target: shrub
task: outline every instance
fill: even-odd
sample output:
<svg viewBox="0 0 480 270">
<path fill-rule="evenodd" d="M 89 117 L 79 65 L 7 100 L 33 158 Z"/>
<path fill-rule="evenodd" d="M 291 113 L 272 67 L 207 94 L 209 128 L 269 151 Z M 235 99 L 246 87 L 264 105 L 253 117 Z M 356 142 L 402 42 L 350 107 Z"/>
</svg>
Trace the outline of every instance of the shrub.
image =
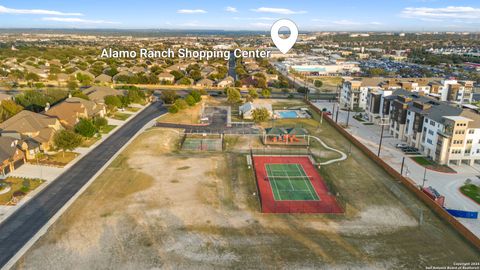
<svg viewBox="0 0 480 270">
<path fill-rule="evenodd" d="M 188 95 L 185 99 L 186 103 L 190 106 L 194 106 L 196 104 L 196 100 L 195 99 L 192 95 Z"/>
<path fill-rule="evenodd" d="M 97 126 L 97 129 L 101 127 L 103 127 L 108 125 L 108 120 L 106 118 L 102 117 L 98 117 L 94 119 L 94 124 L 96 128 Z"/>
<path fill-rule="evenodd" d="M 85 137 L 90 138 L 94 136 L 97 132 L 97 129 L 91 120 L 85 119 L 80 119 L 80 120 L 75 126 L 75 132 Z"/>
<path fill-rule="evenodd" d="M 178 113 L 179 109 L 178 109 L 177 105 L 173 104 L 175 105 L 170 106 L 168 110 L 170 114 L 171 113 Z"/>
<path fill-rule="evenodd" d="M 193 90 L 190 94 L 195 100 L 195 102 L 200 102 L 202 100 L 201 95 L 201 93 L 199 91 L 195 90 Z"/>
<path fill-rule="evenodd" d="M 187 102 L 183 99 L 177 99 L 174 104 L 175 105 L 176 105 L 179 110 L 182 110 L 187 108 L 188 106 Z"/>
</svg>

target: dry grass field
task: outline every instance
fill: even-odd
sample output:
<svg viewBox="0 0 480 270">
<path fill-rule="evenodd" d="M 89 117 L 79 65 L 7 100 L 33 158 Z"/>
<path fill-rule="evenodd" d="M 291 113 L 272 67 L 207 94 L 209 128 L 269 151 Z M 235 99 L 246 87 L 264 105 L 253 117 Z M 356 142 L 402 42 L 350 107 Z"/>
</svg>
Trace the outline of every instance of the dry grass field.
<svg viewBox="0 0 480 270">
<path fill-rule="evenodd" d="M 346 207 L 346 215 L 285 215 L 260 213 L 253 173 L 247 169 L 245 155 L 235 151 L 245 149 L 245 143 L 258 144 L 257 140 L 242 137 L 228 139 L 227 152 L 188 154 L 178 151 L 178 130 L 150 129 L 137 138 L 82 195 L 16 265 L 16 269 L 149 269 L 155 268 L 180 269 L 242 268 L 247 269 L 314 269 L 423 269 L 427 266 L 450 265 L 454 262 L 477 261 L 479 254 L 436 216 L 353 146 L 348 160 L 321 167 L 321 173 L 340 195 Z M 326 123 L 320 126 L 313 120 L 280 120 L 276 124 L 288 126 L 292 121 L 308 129 L 331 146 L 347 152 L 350 147 L 348 142 Z M 327 159 L 332 154 L 314 145 L 312 151 Z M 423 212 L 423 224 L 419 224 L 419 212 Z"/>
</svg>

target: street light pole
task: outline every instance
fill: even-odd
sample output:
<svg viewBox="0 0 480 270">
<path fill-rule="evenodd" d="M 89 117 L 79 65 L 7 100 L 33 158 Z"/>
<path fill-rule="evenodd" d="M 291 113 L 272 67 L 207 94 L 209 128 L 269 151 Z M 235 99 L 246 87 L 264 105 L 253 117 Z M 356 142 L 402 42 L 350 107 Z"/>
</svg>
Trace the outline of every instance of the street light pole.
<svg viewBox="0 0 480 270">
<path fill-rule="evenodd" d="M 401 174 L 403 177 L 403 171 L 404 167 L 405 157 L 402 158 L 401 170 Z"/>
<path fill-rule="evenodd" d="M 426 180 L 426 175 L 427 169 L 428 168 L 424 167 L 424 173 L 422 185 L 422 188 L 424 188 L 425 183 L 427 179 Z"/>
<path fill-rule="evenodd" d="M 381 133 L 379 145 L 378 152 L 377 156 L 380 156 L 380 154 L 382 143 L 383 138 L 384 126 L 386 125 L 382 124 Z M 402 169 L 403 167 L 403 162 L 402 164 Z"/>
<path fill-rule="evenodd" d="M 348 108 L 347 111 L 346 128 L 348 128 L 349 122 L 350 108 Z"/>
</svg>

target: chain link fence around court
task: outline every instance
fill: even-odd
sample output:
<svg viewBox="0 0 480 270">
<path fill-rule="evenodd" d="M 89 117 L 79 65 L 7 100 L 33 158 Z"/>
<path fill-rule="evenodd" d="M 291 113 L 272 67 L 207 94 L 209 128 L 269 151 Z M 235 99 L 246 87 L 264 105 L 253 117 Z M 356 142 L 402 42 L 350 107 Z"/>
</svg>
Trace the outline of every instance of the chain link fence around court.
<svg viewBox="0 0 480 270">
<path fill-rule="evenodd" d="M 207 151 L 205 152 L 214 151 L 223 151 L 224 147 L 224 142 L 223 144 L 224 136 L 221 134 L 184 134 L 181 141 L 181 150 L 188 151 Z"/>
</svg>

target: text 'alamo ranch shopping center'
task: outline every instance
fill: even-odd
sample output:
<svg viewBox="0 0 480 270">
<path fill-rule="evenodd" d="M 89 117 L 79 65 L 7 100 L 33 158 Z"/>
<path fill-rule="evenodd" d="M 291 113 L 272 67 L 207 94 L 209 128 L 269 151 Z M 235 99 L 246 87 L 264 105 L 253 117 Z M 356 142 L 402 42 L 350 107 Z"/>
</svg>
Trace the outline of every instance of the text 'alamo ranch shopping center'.
<svg viewBox="0 0 480 270">
<path fill-rule="evenodd" d="M 263 50 L 246 50 L 236 49 L 232 51 L 228 50 L 191 50 L 187 48 L 181 48 L 176 51 L 169 48 L 165 50 L 151 50 L 143 48 L 137 51 L 133 50 L 115 50 L 111 48 L 104 48 L 100 56 L 103 58 L 138 58 L 136 57 L 145 58 L 188 58 L 202 60 L 209 60 L 215 58 L 222 58 L 228 61 L 232 55 L 236 58 L 246 57 L 253 58 L 269 58 L 271 54 L 271 51 Z"/>
</svg>

